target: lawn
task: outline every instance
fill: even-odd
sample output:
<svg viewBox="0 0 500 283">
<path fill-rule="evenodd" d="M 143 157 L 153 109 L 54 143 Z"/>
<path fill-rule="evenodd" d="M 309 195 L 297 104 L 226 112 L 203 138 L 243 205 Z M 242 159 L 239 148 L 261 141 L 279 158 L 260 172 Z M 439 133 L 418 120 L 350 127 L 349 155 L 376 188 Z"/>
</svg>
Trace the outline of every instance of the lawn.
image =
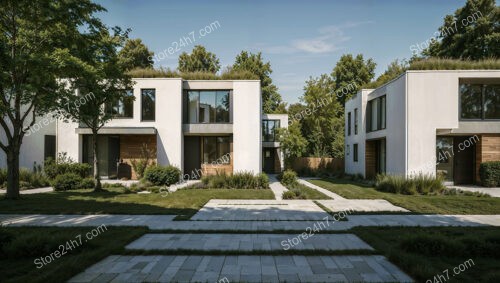
<svg viewBox="0 0 500 283">
<path fill-rule="evenodd" d="M 350 230 L 374 248 L 378 254 L 384 255 L 390 260 L 418 282 L 500 282 L 500 229 L 495 227 L 385 227 L 358 227 Z M 459 274 L 453 272 L 454 267 Z"/>
<path fill-rule="evenodd" d="M 500 214 L 500 198 L 488 197 L 465 196 L 459 195 L 439 195 L 435 196 L 419 195 L 404 195 L 380 192 L 371 187 L 354 182 L 345 180 L 333 179 L 324 179 L 320 180 L 310 180 L 311 183 L 322 187 L 349 199 L 385 199 L 393 204 L 407 209 L 415 213 L 430 214 Z"/>
<path fill-rule="evenodd" d="M 0 228 L 0 273 L 2 282 L 64 282 L 99 261 L 110 255 L 123 253 L 125 245 L 147 232 L 147 228 L 139 227 L 129 227 L 125 228 L 107 227 L 94 237 L 90 240 L 86 238 L 86 233 L 91 232 L 95 227 L 62 228 L 14 227 Z M 44 263 L 39 259 L 52 255 L 54 255 Z M 61 244 L 68 248 L 62 249 Z M 78 238 L 82 238 L 81 245 Z M 57 250 L 59 257 L 55 255 Z M 77 242 L 70 242 L 72 240 Z"/>
<path fill-rule="evenodd" d="M 22 195 L 20 200 L 0 200 L 0 214 L 26 214 L 30 213 L 53 214 L 168 214 L 179 215 L 186 219 L 194 214 L 211 199 L 274 199 L 274 195 L 270 189 L 262 189 L 258 190 L 246 189 L 191 189 L 179 190 L 166 196 L 162 193 L 140 194 L 125 193 L 119 188 L 108 188 L 106 192 L 95 193 L 90 190 L 78 190 L 62 192 L 44 193 L 28 195 Z"/>
<path fill-rule="evenodd" d="M 292 187 L 294 188 L 286 187 L 290 190 L 298 192 L 302 198 L 303 199 L 311 199 L 315 200 L 324 199 L 331 199 L 331 197 L 329 197 L 322 193 L 316 190 L 299 183 L 297 183 L 297 184 Z"/>
</svg>

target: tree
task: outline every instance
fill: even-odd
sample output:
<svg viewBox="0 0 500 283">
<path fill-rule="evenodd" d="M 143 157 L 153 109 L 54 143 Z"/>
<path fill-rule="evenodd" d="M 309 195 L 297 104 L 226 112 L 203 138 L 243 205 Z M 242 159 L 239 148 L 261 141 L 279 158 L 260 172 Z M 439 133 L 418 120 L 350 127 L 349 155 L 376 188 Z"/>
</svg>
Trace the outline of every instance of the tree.
<svg viewBox="0 0 500 283">
<path fill-rule="evenodd" d="M 136 68 L 153 68 L 153 62 L 152 57 L 154 53 L 148 49 L 146 45 L 143 44 L 141 39 L 128 39 L 123 48 L 118 52 L 119 60 L 120 64 L 124 66 L 128 70 Z"/>
<path fill-rule="evenodd" d="M 300 157 L 307 149 L 308 142 L 302 135 L 300 129 L 300 125 L 297 123 L 291 123 L 288 128 L 279 128 L 277 132 L 279 141 L 285 157 L 285 167 L 290 168 L 292 160 L 297 157 Z"/>
<path fill-rule="evenodd" d="M 340 60 L 338 61 L 331 74 L 333 80 L 335 84 L 335 90 L 342 94 L 337 96 L 342 105 L 360 89 L 360 87 L 368 83 L 374 78 L 375 74 L 374 72 L 376 65 L 371 58 L 365 61 L 362 54 L 358 54 L 355 58 L 352 54 L 346 54 L 341 56 Z"/>
<path fill-rule="evenodd" d="M 113 118 L 112 114 L 106 106 L 119 100 L 128 98 L 124 90 L 132 87 L 132 80 L 126 73 L 126 67 L 119 63 L 118 48 L 123 46 L 128 32 L 122 32 L 118 27 L 113 28 L 114 34 L 110 35 L 106 27 L 92 32 L 81 41 L 79 45 L 80 52 L 69 60 L 61 62 L 60 69 L 68 69 L 67 90 L 58 100 L 57 114 L 64 119 L 83 124 L 91 130 L 92 134 L 95 184 L 94 191 L 102 191 L 99 170 L 98 132 L 107 122 Z"/>
<path fill-rule="evenodd" d="M 58 67 L 58 62 L 67 60 L 68 54 L 60 51 L 78 47 L 80 36 L 80 29 L 84 27 L 89 30 L 97 29 L 101 24 L 99 20 L 92 15 L 97 12 L 106 11 L 103 7 L 86 0 L 79 1 L 63 0 L 42 0 L 38 1 L 18 0 L 2 0 L 0 4 L 0 92 L 0 127 L 7 139 L 0 142 L 0 147 L 7 157 L 7 198 L 19 198 L 19 154 L 23 139 L 30 126 L 34 125 L 36 117 L 48 113 L 53 106 L 58 96 L 64 93 L 64 86 L 56 79 L 64 74 Z"/>
<path fill-rule="evenodd" d="M 232 67 L 233 70 L 238 71 L 248 71 L 257 75 L 261 81 L 262 97 L 264 113 L 285 113 L 286 109 L 285 110 L 286 105 L 282 100 L 281 96 L 278 92 L 278 88 L 274 85 L 270 76 L 272 72 L 270 62 L 264 63 L 261 52 L 256 54 L 245 51 L 243 51 L 236 56 L 235 62 Z"/>
<path fill-rule="evenodd" d="M 408 70 L 409 66 L 408 62 L 404 60 L 400 61 L 396 59 L 389 64 L 386 71 L 376 79 L 376 80 L 365 85 L 364 88 L 377 88 L 394 79 L 403 73 L 407 70 Z"/>
<path fill-rule="evenodd" d="M 497 58 L 500 54 L 500 7 L 496 6 L 495 0 L 467 0 L 466 4 L 455 11 L 454 15 L 446 15 L 443 24 L 439 29 L 439 34 L 436 40 L 431 41 L 430 46 L 422 52 L 424 56 L 442 57 L 458 59 L 470 59 L 475 60 L 487 58 Z"/>
<path fill-rule="evenodd" d="M 204 47 L 200 45 L 196 45 L 192 51 L 190 55 L 184 52 L 179 56 L 178 63 L 178 67 L 179 71 L 184 72 L 206 72 L 215 73 L 219 71 L 220 67 L 219 60 L 214 53 L 208 52 Z"/>
</svg>

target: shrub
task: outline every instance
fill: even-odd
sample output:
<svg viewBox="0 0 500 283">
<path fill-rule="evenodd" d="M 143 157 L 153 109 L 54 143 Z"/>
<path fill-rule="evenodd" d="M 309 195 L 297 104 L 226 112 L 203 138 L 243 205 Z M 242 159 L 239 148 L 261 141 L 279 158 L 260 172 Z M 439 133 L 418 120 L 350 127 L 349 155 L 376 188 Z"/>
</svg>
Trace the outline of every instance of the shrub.
<svg viewBox="0 0 500 283">
<path fill-rule="evenodd" d="M 500 186 L 500 161 L 492 161 L 490 162 L 484 162 L 480 164 L 480 168 L 479 170 L 481 182 L 483 186 L 488 187 L 493 187 Z"/>
<path fill-rule="evenodd" d="M 45 161 L 44 166 L 44 172 L 47 177 L 52 180 L 56 178 L 59 174 L 60 175 L 68 173 L 73 173 L 78 175 L 83 178 L 89 177 L 92 169 L 92 165 L 85 163 L 75 163 L 69 158 L 65 158 L 60 155 L 57 161 L 52 160 L 54 159 L 49 158 Z"/>
<path fill-rule="evenodd" d="M 33 172 L 25 168 L 21 168 L 19 171 L 19 178 L 21 186 L 25 188 L 25 189 L 30 188 L 34 188 L 45 187 L 50 185 L 50 183 L 46 177 L 45 175 L 44 175 L 40 172 Z"/>
<path fill-rule="evenodd" d="M 438 193 L 442 193 L 446 188 L 442 183 L 442 179 L 438 177 L 437 178 L 429 175 L 424 175 L 420 174 L 422 175 L 415 176 L 411 178 L 407 178 L 403 176 L 381 175 L 377 176 L 375 185 L 376 189 L 380 191 L 398 194 L 405 194 L 409 195 L 420 194 L 425 195 Z"/>
<path fill-rule="evenodd" d="M 54 188 L 55 191 L 63 191 L 80 188 L 80 186 L 82 182 L 82 178 L 78 175 L 74 173 L 65 173 L 67 174 L 58 175 L 54 180 L 52 184 Z"/>
<path fill-rule="evenodd" d="M 6 183 L 7 179 L 7 170 L 5 169 L 1 169 L 0 167 L 0 187 L 3 187 L 3 184 Z"/>
<path fill-rule="evenodd" d="M 283 192 L 282 197 L 284 199 L 306 199 L 306 196 L 301 190 L 297 189 L 293 189 L 288 191 Z"/>
<path fill-rule="evenodd" d="M 155 165 L 157 166 L 152 166 L 147 168 L 144 174 L 144 179 L 148 181 L 157 186 L 165 185 L 169 186 L 178 182 L 179 181 L 181 172 L 180 169 L 174 166 L 161 166 Z"/>
<path fill-rule="evenodd" d="M 285 171 L 280 175 L 280 181 L 283 185 L 287 187 L 296 185 L 298 183 L 297 174 L 297 173 L 292 170 L 289 169 Z"/>
<path fill-rule="evenodd" d="M 239 172 L 229 175 L 224 172 L 218 172 L 214 175 L 206 175 L 201 178 L 202 187 L 198 186 L 198 188 L 215 188 L 220 189 L 224 188 L 229 189 L 269 189 L 269 179 L 267 175 L 263 173 L 254 176 L 251 172 Z"/>
<path fill-rule="evenodd" d="M 155 161 L 154 160 L 156 157 L 156 150 L 155 148 L 151 149 L 149 149 L 147 144 L 143 143 L 141 147 L 141 150 L 140 159 L 137 159 L 131 160 L 131 164 L 133 169 L 136 174 L 138 179 L 142 179 L 144 177 L 144 173 L 145 171 L 149 166 L 156 165 Z"/>
<path fill-rule="evenodd" d="M 94 188 L 95 184 L 95 180 L 92 178 L 83 178 L 80 183 L 79 188 L 83 189 L 87 189 Z"/>
</svg>

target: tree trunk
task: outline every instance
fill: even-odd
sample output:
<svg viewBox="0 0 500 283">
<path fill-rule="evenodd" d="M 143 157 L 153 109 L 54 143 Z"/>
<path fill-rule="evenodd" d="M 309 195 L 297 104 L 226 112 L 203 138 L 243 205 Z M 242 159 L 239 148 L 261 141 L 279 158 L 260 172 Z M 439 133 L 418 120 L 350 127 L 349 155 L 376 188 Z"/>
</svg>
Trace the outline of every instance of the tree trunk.
<svg viewBox="0 0 500 283">
<path fill-rule="evenodd" d="M 95 183 L 94 192 L 97 192 L 102 191 L 102 185 L 101 187 L 99 168 L 98 149 L 98 138 L 97 131 L 92 131 L 93 133 L 93 148 L 94 168 L 94 173 Z"/>
<path fill-rule="evenodd" d="M 11 199 L 18 199 L 20 196 L 19 189 L 19 148 L 16 144 L 12 144 L 12 145 L 8 147 L 7 158 L 7 167 L 8 165 L 7 174 L 7 187 L 6 198 Z"/>
</svg>

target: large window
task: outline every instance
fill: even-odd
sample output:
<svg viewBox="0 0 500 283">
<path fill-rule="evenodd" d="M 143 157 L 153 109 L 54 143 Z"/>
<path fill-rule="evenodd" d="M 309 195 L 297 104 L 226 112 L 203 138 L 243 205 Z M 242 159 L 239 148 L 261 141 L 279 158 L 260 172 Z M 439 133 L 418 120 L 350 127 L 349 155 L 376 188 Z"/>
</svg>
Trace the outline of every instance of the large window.
<svg viewBox="0 0 500 283">
<path fill-rule="evenodd" d="M 141 89 L 141 100 L 142 110 L 141 117 L 142 121 L 155 121 L 155 89 Z"/>
<path fill-rule="evenodd" d="M 126 96 L 121 99 L 107 106 L 107 111 L 115 118 L 133 118 L 133 105 L 134 99 L 133 90 L 126 90 Z"/>
<path fill-rule="evenodd" d="M 351 112 L 348 112 L 347 131 L 348 136 L 352 135 L 351 134 Z"/>
<path fill-rule="evenodd" d="M 367 109 L 367 114 L 366 131 L 369 132 L 374 131 L 381 130 L 386 128 L 386 97 L 385 95 L 369 101 L 368 100 Z"/>
<path fill-rule="evenodd" d="M 263 120 L 262 123 L 262 138 L 264 142 L 272 142 L 277 141 L 277 137 L 276 132 L 277 130 L 280 126 L 280 120 Z"/>
<path fill-rule="evenodd" d="M 186 112 L 185 122 L 190 123 L 230 123 L 230 97 L 228 89 L 223 91 L 188 91 L 185 101 L 186 105 L 184 108 Z"/>
<path fill-rule="evenodd" d="M 460 84 L 460 98 L 461 112 L 460 117 L 465 120 L 469 119 L 474 120 L 481 120 L 500 119 L 500 85 L 496 84 Z"/>
<path fill-rule="evenodd" d="M 202 163 L 207 164 L 230 164 L 231 141 L 231 137 L 202 137 L 203 152 L 202 153 Z"/>
</svg>

